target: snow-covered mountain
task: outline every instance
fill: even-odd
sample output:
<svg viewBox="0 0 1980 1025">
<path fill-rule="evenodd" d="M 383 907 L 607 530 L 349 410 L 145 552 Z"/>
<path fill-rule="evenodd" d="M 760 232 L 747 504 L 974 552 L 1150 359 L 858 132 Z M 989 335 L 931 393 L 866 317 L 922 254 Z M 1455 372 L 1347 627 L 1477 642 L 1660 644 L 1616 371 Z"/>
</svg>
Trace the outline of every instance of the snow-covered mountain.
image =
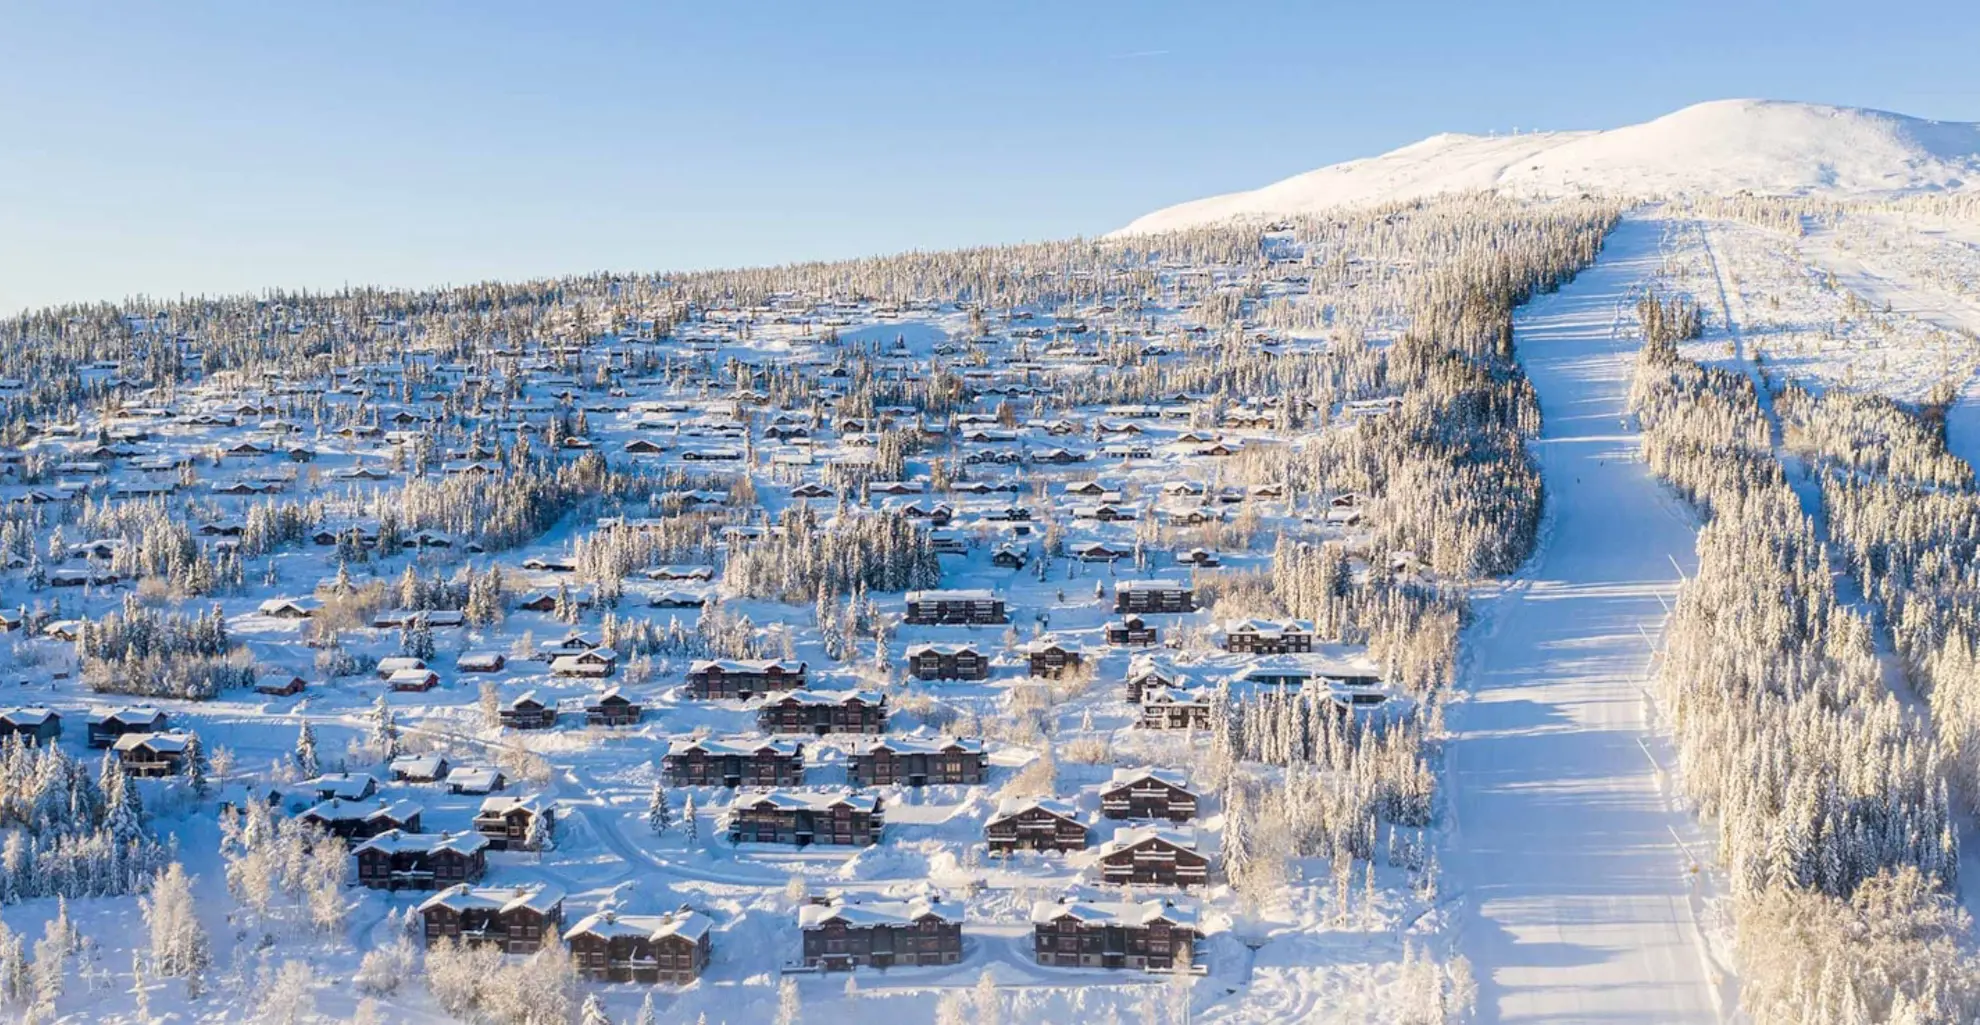
<svg viewBox="0 0 1980 1025">
<path fill-rule="evenodd" d="M 1117 234 L 1163 231 L 1235 219 L 1280 217 L 1346 205 L 1378 203 L 1471 189 L 1494 189 L 1539 195 L 1603 192 L 1633 195 L 1734 193 L 1867 195 L 1914 191 L 1980 189 L 1980 124 L 1930 121 L 1882 111 L 1769 100 L 1724 100 L 1698 104 L 1648 122 L 1605 131 L 1562 131 L 1503 136 L 1441 134 L 1382 155 L 1324 167 L 1256 190 L 1206 198 L 1163 209 L 1137 219 Z"/>
</svg>

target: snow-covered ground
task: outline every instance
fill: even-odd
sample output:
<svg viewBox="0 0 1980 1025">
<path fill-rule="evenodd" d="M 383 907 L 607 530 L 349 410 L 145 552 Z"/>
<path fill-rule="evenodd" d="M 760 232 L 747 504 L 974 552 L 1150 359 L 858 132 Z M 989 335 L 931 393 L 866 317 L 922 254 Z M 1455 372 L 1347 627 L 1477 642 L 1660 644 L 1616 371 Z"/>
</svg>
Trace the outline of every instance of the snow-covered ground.
<svg viewBox="0 0 1980 1025">
<path fill-rule="evenodd" d="M 1456 941 L 1480 977 L 1480 1018 L 1501 1021 L 1690 1022 L 1717 1019 L 1724 980 L 1700 931 L 1706 881 L 1694 868 L 1701 838 L 1690 818 L 1668 800 L 1659 767 L 1667 762 L 1643 686 L 1666 603 L 1693 559 L 1694 517 L 1637 461 L 1636 440 L 1622 423 L 1635 342 L 1622 330 L 1626 308 L 1657 267 L 1661 225 L 1633 218 L 1614 231 L 1600 261 L 1561 292 L 1533 301 L 1517 316 L 1516 343 L 1546 415 L 1538 452 L 1549 494 L 1541 552 L 1504 594 L 1483 607 L 1469 640 L 1469 700 L 1453 708 L 1447 758 L 1450 821 L 1445 860 L 1451 886 L 1465 901 Z"/>
<path fill-rule="evenodd" d="M 1190 201 L 1137 218 L 1119 234 L 1169 231 L 1232 220 L 1297 216 L 1346 205 L 1387 203 L 1468 190 L 1502 190 L 1519 194 L 1557 196 L 1593 191 L 1641 197 L 1678 194 L 1729 196 L 1745 191 L 1763 194 L 1857 195 L 1968 188 L 1980 177 L 1980 124 L 1929 121 L 1876 110 L 1768 100 L 1735 99 L 1700 103 L 1644 123 L 1603 131 L 1554 131 L 1498 136 L 1441 134 L 1379 156 L 1324 167 L 1258 189 Z"/>
</svg>

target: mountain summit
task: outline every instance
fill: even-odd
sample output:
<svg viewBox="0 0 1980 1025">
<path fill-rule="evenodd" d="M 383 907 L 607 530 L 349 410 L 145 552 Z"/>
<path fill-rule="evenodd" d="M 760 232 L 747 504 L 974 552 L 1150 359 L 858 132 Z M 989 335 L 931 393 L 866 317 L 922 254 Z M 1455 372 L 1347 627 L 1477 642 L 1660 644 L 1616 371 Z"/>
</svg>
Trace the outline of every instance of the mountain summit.
<svg viewBox="0 0 1980 1025">
<path fill-rule="evenodd" d="M 1605 131 L 1566 131 L 1497 136 L 1444 133 L 1382 155 L 1328 166 L 1259 189 L 1185 202 L 1141 217 L 1116 234 L 1159 232 L 1237 219 L 1281 217 L 1346 205 L 1373 204 L 1461 190 L 1490 189 L 1540 196 L 1593 192 L 1634 195 L 1755 193 L 1841 196 L 1980 189 L 1980 123 L 1930 121 L 1877 110 L 1769 100 L 1723 100 L 1697 104 L 1648 122 Z"/>
</svg>

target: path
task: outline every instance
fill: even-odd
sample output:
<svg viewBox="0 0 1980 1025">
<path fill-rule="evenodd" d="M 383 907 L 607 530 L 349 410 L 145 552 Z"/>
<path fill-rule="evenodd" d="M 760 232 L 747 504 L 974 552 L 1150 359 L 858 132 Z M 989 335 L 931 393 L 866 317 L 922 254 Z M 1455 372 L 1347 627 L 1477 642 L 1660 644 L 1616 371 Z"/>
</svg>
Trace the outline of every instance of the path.
<svg viewBox="0 0 1980 1025">
<path fill-rule="evenodd" d="M 1619 312 L 1658 263 L 1659 224 L 1632 218 L 1616 228 L 1599 262 L 1560 293 L 1534 300 L 1517 316 L 1515 340 L 1541 401 L 1546 425 L 1536 447 L 1550 496 L 1542 547 L 1517 584 L 1484 607 L 1468 638 L 1470 699 L 1452 709 L 1448 765 L 1451 823 L 1444 860 L 1449 880 L 1466 898 L 1458 943 L 1478 974 L 1480 1020 L 1675 1023 L 1718 1020 L 1719 981 L 1696 925 L 1698 901 L 1684 843 L 1703 853 L 1695 823 L 1665 800 L 1652 757 L 1668 760 L 1645 706 L 1650 645 L 1678 583 L 1678 565 L 1693 565 L 1695 532 L 1692 516 L 1636 460 L 1637 437 L 1621 429 L 1634 345 L 1618 333 Z"/>
</svg>

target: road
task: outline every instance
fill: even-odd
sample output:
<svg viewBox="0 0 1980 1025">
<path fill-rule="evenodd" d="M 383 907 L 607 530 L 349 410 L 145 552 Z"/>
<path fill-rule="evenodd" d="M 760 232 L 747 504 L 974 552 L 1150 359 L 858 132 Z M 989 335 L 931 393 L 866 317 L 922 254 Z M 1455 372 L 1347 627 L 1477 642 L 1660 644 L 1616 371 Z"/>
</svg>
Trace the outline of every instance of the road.
<svg viewBox="0 0 1980 1025">
<path fill-rule="evenodd" d="M 1541 401 L 1545 426 L 1536 447 L 1550 497 L 1541 550 L 1503 595 L 1485 602 L 1467 639 L 1469 699 L 1453 707 L 1447 767 L 1450 820 L 1443 860 L 1449 883 L 1464 899 L 1457 942 L 1480 980 L 1479 1019 L 1485 1021 L 1682 1023 L 1719 1020 L 1724 983 L 1696 926 L 1700 897 L 1687 852 L 1709 852 L 1694 822 L 1666 799 L 1656 764 L 1671 764 L 1643 690 L 1665 605 L 1694 561 L 1695 520 L 1637 461 L 1635 436 L 1622 427 L 1635 342 L 1621 330 L 1623 311 L 1658 265 L 1659 224 L 1631 218 L 1615 229 L 1599 262 L 1560 293 L 1530 302 L 1516 318 L 1516 344 Z"/>
</svg>

